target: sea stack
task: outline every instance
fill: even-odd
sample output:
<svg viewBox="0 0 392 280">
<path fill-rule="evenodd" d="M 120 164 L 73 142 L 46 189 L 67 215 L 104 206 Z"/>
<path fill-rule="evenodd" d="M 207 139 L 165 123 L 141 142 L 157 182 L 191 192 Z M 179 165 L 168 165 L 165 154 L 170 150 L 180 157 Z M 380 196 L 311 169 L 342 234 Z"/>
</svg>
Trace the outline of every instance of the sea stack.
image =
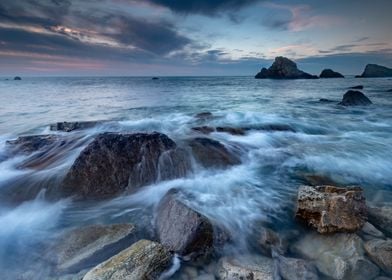
<svg viewBox="0 0 392 280">
<path fill-rule="evenodd" d="M 13 78 L 15 79 L 13 80 L 22 80 L 21 77 L 17 76 Z"/>
<path fill-rule="evenodd" d="M 356 78 L 366 78 L 385 77 L 392 77 L 392 69 L 387 67 L 375 64 L 367 64 L 365 68 L 365 69 L 361 75 L 356 76 Z"/>
<path fill-rule="evenodd" d="M 333 71 L 334 70 L 328 69 L 324 69 L 321 73 L 319 77 L 322 78 L 344 78 L 344 77 L 341 73 Z"/>
<path fill-rule="evenodd" d="M 285 57 L 279 56 L 281 57 L 276 57 L 274 62 L 271 67 L 267 68 L 262 68 L 260 72 L 256 74 L 255 78 L 258 79 L 317 79 L 318 77 L 314 75 L 309 74 L 298 69 L 296 63 L 289 59 Z"/>
</svg>

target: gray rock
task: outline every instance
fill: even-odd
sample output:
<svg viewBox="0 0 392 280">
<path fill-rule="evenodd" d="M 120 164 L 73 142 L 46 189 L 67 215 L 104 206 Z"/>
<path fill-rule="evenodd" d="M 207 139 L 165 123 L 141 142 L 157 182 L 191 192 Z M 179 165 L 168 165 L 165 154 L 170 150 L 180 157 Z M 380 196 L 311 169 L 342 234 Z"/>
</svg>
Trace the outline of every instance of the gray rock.
<svg viewBox="0 0 392 280">
<path fill-rule="evenodd" d="M 362 228 L 360 232 L 361 237 L 366 240 L 369 240 L 377 238 L 381 239 L 385 238 L 384 234 L 372 225 L 371 223 L 367 222 L 366 222 Z"/>
<path fill-rule="evenodd" d="M 218 127 L 203 126 L 199 127 L 193 127 L 192 130 L 197 131 L 204 134 L 209 134 L 216 131 L 217 132 L 222 132 L 227 133 L 233 135 L 245 135 L 245 130 L 241 128 L 229 127 Z"/>
<path fill-rule="evenodd" d="M 362 74 L 356 77 L 361 78 L 365 78 L 384 77 L 392 77 L 392 69 L 387 67 L 375 64 L 367 64 Z"/>
<path fill-rule="evenodd" d="M 54 146 L 60 146 L 65 143 L 65 139 L 58 135 L 48 134 L 46 135 L 35 135 L 23 136 L 19 137 L 15 140 L 6 141 L 6 143 L 10 149 L 12 149 L 14 152 L 27 154 L 38 151 L 44 149 L 48 150 Z"/>
<path fill-rule="evenodd" d="M 355 86 L 349 87 L 349 89 L 364 89 L 364 86 L 362 85 L 359 85 Z"/>
<path fill-rule="evenodd" d="M 330 186 L 301 186 L 298 191 L 296 217 L 321 233 L 346 232 L 354 232 L 362 228 L 367 219 L 367 209 L 365 199 L 361 187 L 341 188 Z"/>
<path fill-rule="evenodd" d="M 258 241 L 259 244 L 262 252 L 266 255 L 271 256 L 273 255 L 273 251 L 279 254 L 284 254 L 287 250 L 287 242 L 284 241 L 277 233 L 270 229 L 266 228 L 261 228 L 260 233 L 260 237 Z"/>
<path fill-rule="evenodd" d="M 235 258 L 229 257 L 225 257 L 220 260 L 218 270 L 218 278 L 222 280 L 242 280 L 246 279 L 253 280 L 273 280 L 274 278 L 275 265 L 273 259 L 262 256 L 247 256 L 239 256 Z"/>
<path fill-rule="evenodd" d="M 13 78 L 15 79 L 13 80 L 22 80 L 21 77 L 17 76 Z"/>
<path fill-rule="evenodd" d="M 288 258 L 280 256 L 278 265 L 280 274 L 284 280 L 317 280 L 319 279 L 318 275 L 317 270 L 314 265 L 309 262 L 302 259 L 292 258 Z"/>
<path fill-rule="evenodd" d="M 316 79 L 319 77 L 304 72 L 298 69 L 296 63 L 285 57 L 276 57 L 274 63 L 268 69 L 264 68 L 254 77 L 257 79 Z"/>
<path fill-rule="evenodd" d="M 241 162 L 238 156 L 237 156 L 230 151 L 221 143 L 213 139 L 205 138 L 197 137 L 199 138 L 194 138 L 189 141 L 189 145 L 191 148 L 195 159 L 205 167 L 218 167 L 222 168 L 233 165 L 240 164 Z"/>
<path fill-rule="evenodd" d="M 132 245 L 132 246 L 126 249 L 90 270 L 83 278 L 83 280 L 115 280 L 138 279 L 158 279 L 162 272 L 164 272 L 171 264 L 172 256 L 165 248 L 165 247 L 158 243 L 146 240 L 140 240 Z"/>
<path fill-rule="evenodd" d="M 319 77 L 322 78 L 344 78 L 344 76 L 338 72 L 336 72 L 330 69 L 323 69 Z"/>
<path fill-rule="evenodd" d="M 341 102 L 337 104 L 347 106 L 363 106 L 372 104 L 372 103 L 369 98 L 365 96 L 362 92 L 350 90 L 345 93 Z"/>
<path fill-rule="evenodd" d="M 66 195 L 76 195 L 87 198 L 102 198 L 119 194 L 126 191 L 131 192 L 142 186 L 154 183 L 158 180 L 163 180 L 176 178 L 184 176 L 190 168 L 190 161 L 183 152 L 178 149 L 174 141 L 173 141 L 165 135 L 160 133 L 153 133 L 149 134 L 143 133 L 130 134 L 110 133 L 104 133 L 97 136 L 80 154 L 66 175 L 63 183 L 62 190 Z"/>
<path fill-rule="evenodd" d="M 178 190 L 172 189 L 162 199 L 157 208 L 156 227 L 160 241 L 160 242 L 170 250 L 175 252 L 183 256 L 189 256 L 193 258 L 200 256 L 207 256 L 211 251 L 213 246 L 214 234 L 213 227 L 209 220 L 204 216 L 190 208 L 178 199 Z"/>
<path fill-rule="evenodd" d="M 49 248 L 49 255 L 54 256 L 58 271 L 69 273 L 74 273 L 86 268 L 93 266 L 113 255 L 117 253 L 131 244 L 133 240 L 133 236 L 135 229 L 133 225 L 129 224 L 115 224 L 111 225 L 93 225 L 74 229 L 65 233 L 57 240 L 55 245 Z"/>
<path fill-rule="evenodd" d="M 368 214 L 369 222 L 373 224 L 376 227 L 385 233 L 390 236 L 392 236 L 392 207 L 382 206 L 384 207 L 368 207 Z"/>
<path fill-rule="evenodd" d="M 367 253 L 374 262 L 388 274 L 392 276 L 392 239 L 385 240 L 377 239 L 372 239 L 374 240 L 367 241 L 364 246 Z"/>
<path fill-rule="evenodd" d="M 59 122 L 52 124 L 50 124 L 50 130 L 55 131 L 59 131 L 70 132 L 76 130 L 86 129 L 91 128 L 103 122 L 101 121 L 85 121 L 81 122 Z"/>
</svg>

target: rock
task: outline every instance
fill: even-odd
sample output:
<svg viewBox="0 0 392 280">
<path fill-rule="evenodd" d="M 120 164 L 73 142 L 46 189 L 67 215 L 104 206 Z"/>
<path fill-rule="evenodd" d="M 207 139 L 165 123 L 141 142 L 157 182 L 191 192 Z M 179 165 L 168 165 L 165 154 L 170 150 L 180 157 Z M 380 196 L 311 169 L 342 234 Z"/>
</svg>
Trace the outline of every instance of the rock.
<svg viewBox="0 0 392 280">
<path fill-rule="evenodd" d="M 222 132 L 227 133 L 233 135 L 245 135 L 245 130 L 241 128 L 227 127 L 216 127 L 216 128 L 208 126 L 203 126 L 199 127 L 193 127 L 192 130 L 197 131 L 204 134 L 209 134 L 216 131 L 217 132 Z"/>
<path fill-rule="evenodd" d="M 339 187 L 341 186 L 329 177 L 324 175 L 323 175 L 308 173 L 309 174 L 304 173 L 306 174 L 300 174 L 302 179 L 307 183 L 312 186 L 330 185 L 331 186 L 339 186 Z"/>
<path fill-rule="evenodd" d="M 86 129 L 91 128 L 102 122 L 96 121 L 85 121 L 83 122 L 61 122 L 55 123 L 50 125 L 50 130 L 55 131 L 59 131 L 70 132 L 76 130 Z"/>
<path fill-rule="evenodd" d="M 258 242 L 262 251 L 264 255 L 272 256 L 274 251 L 275 252 L 282 255 L 287 251 L 287 245 L 278 234 L 270 229 L 266 228 L 261 228 L 260 233 L 260 237 L 258 241 Z"/>
<path fill-rule="evenodd" d="M 209 119 L 213 117 L 213 114 L 210 112 L 202 112 L 197 114 L 196 113 L 195 118 L 205 120 L 205 119 Z"/>
<path fill-rule="evenodd" d="M 290 125 L 284 124 L 276 124 L 272 123 L 270 124 L 266 124 L 255 126 L 254 126 L 243 128 L 242 129 L 246 131 L 249 130 L 261 130 L 273 132 L 278 131 L 283 131 L 296 132 L 296 130 L 292 127 Z"/>
<path fill-rule="evenodd" d="M 111 225 L 92 225 L 74 229 L 63 234 L 49 250 L 50 256 L 54 256 L 58 271 L 69 273 L 74 273 L 79 271 L 82 269 L 91 267 L 105 260 L 112 255 L 117 253 L 131 244 L 132 244 L 133 235 L 135 230 L 134 226 L 130 224 L 115 224 Z"/>
<path fill-rule="evenodd" d="M 241 162 L 238 156 L 235 155 L 230 151 L 222 144 L 218 141 L 207 138 L 197 137 L 199 138 L 194 138 L 189 141 L 189 145 L 191 148 L 195 159 L 205 167 L 219 167 L 221 168 L 233 165 L 240 164 Z"/>
<path fill-rule="evenodd" d="M 83 278 L 83 280 L 114 280 L 137 279 L 158 279 L 162 272 L 164 272 L 171 264 L 172 256 L 161 244 L 147 240 L 140 240 L 132 245 L 132 246 L 126 249 L 90 270 Z"/>
<path fill-rule="evenodd" d="M 361 75 L 355 77 L 359 78 L 363 78 L 382 77 L 392 77 L 392 69 L 384 66 L 382 66 L 375 64 L 367 64 L 364 71 Z"/>
<path fill-rule="evenodd" d="M 176 189 L 172 189 L 163 197 L 157 208 L 156 227 L 160 242 L 171 251 L 173 251 L 183 256 L 189 256 L 193 258 L 200 256 L 207 256 L 212 250 L 214 235 L 213 226 L 207 218 L 196 211 L 190 208 L 178 199 L 178 192 Z"/>
<path fill-rule="evenodd" d="M 392 280 L 392 278 L 387 277 L 383 276 L 380 276 L 374 279 L 375 280 Z"/>
<path fill-rule="evenodd" d="M 362 85 L 359 85 L 355 86 L 349 87 L 349 89 L 360 89 L 360 90 L 364 89 L 364 86 Z"/>
<path fill-rule="evenodd" d="M 255 77 L 257 79 L 312 79 L 316 79 L 319 77 L 304 72 L 298 69 L 296 63 L 287 58 L 279 56 L 281 57 L 276 57 L 274 62 L 271 67 L 267 69 L 263 68 Z"/>
<path fill-rule="evenodd" d="M 159 80 L 159 77 L 152 77 L 152 80 Z"/>
<path fill-rule="evenodd" d="M 368 207 L 368 214 L 369 222 L 373 224 L 373 225 L 387 234 L 387 235 L 392 236 L 392 207 L 382 206 L 384 207 Z"/>
<path fill-rule="evenodd" d="M 185 175 L 187 171 L 190 167 L 190 163 L 184 152 L 177 148 L 176 143 L 162 133 L 153 133 L 149 134 L 145 133 L 126 134 L 114 133 L 104 133 L 97 136 L 80 154 L 69 170 L 65 177 L 62 189 L 65 194 L 78 195 L 82 197 L 97 198 L 102 198 L 115 195 L 125 191 L 131 192 L 140 187 L 162 180 L 177 178 Z M 165 173 L 160 171 L 165 169 Z"/>
<path fill-rule="evenodd" d="M 215 128 L 214 127 L 206 126 L 202 126 L 198 127 L 193 127 L 192 130 L 199 132 L 203 134 L 209 134 L 215 131 Z"/>
<path fill-rule="evenodd" d="M 361 187 L 340 188 L 332 186 L 301 186 L 298 191 L 296 217 L 304 222 L 309 226 L 314 228 L 320 233 L 347 232 L 354 232 L 362 228 L 367 219 L 367 208 Z"/>
<path fill-rule="evenodd" d="M 362 228 L 360 233 L 359 233 L 361 237 L 365 240 L 370 240 L 376 238 L 381 238 L 381 239 L 385 238 L 384 234 L 373 226 L 371 223 L 367 222 L 366 222 Z"/>
<path fill-rule="evenodd" d="M 385 240 L 377 239 L 372 239 L 374 240 L 367 241 L 364 246 L 365 249 L 367 253 L 374 262 L 383 270 L 388 274 L 392 276 L 392 239 Z"/>
<path fill-rule="evenodd" d="M 329 235 L 322 235 L 313 233 L 307 235 L 292 246 L 292 251 L 307 259 L 314 260 L 318 270 L 324 274 L 335 279 L 350 279 L 363 280 L 372 279 L 379 275 L 379 268 L 364 257 L 363 241 L 356 234 L 345 234 L 341 233 Z"/>
<path fill-rule="evenodd" d="M 278 261 L 279 259 L 278 265 L 280 274 L 284 280 L 318 280 L 319 278 L 315 266 L 307 261 L 302 259 L 292 258 L 287 258 L 279 255 Z"/>
<path fill-rule="evenodd" d="M 362 92 L 350 90 L 345 93 L 341 102 L 337 104 L 347 106 L 356 106 L 360 105 L 363 106 L 372 104 L 372 103 L 369 98 L 365 96 Z"/>
<path fill-rule="evenodd" d="M 338 72 L 336 72 L 330 69 L 323 69 L 319 77 L 322 78 L 344 78 L 344 76 Z"/>
<path fill-rule="evenodd" d="M 219 263 L 218 274 L 218 278 L 221 280 L 243 280 L 247 279 L 252 280 L 270 280 L 274 279 L 274 274 L 275 266 L 273 260 L 269 258 L 262 256 L 239 256 L 235 258 L 229 257 L 225 257 L 221 259 Z"/>
<path fill-rule="evenodd" d="M 392 92 L 392 89 L 388 89 L 390 90 L 387 90 L 387 92 Z"/>
<path fill-rule="evenodd" d="M 22 80 L 21 77 L 17 76 L 13 78 L 15 79 L 13 80 Z"/>
<path fill-rule="evenodd" d="M 14 151 L 18 153 L 22 153 L 27 154 L 46 148 L 47 149 L 54 145 L 60 146 L 65 143 L 63 138 L 58 135 L 49 134 L 47 135 L 35 135 L 23 136 L 19 137 L 15 140 L 10 140 L 5 143 Z"/>
<path fill-rule="evenodd" d="M 324 98 L 322 98 L 318 100 L 320 101 L 318 102 L 327 103 L 332 103 L 336 101 L 328 99 Z"/>
</svg>

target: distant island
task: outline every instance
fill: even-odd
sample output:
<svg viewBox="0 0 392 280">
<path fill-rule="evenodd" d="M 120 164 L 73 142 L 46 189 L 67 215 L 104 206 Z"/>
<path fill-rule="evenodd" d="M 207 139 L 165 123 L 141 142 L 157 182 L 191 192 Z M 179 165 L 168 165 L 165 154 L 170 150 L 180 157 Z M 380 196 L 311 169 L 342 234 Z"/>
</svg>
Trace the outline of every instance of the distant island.
<svg viewBox="0 0 392 280">
<path fill-rule="evenodd" d="M 387 77 L 392 77 L 392 69 L 387 67 L 375 64 L 367 64 L 362 74 L 361 75 L 357 75 L 356 78 L 368 78 Z"/>
</svg>

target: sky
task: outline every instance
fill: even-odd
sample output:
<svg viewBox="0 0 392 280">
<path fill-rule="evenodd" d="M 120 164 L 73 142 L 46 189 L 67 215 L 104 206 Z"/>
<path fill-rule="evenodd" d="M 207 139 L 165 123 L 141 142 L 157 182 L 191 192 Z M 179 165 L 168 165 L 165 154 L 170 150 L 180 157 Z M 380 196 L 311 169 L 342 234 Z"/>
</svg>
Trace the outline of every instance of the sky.
<svg viewBox="0 0 392 280">
<path fill-rule="evenodd" d="M 276 56 L 285 56 L 296 61 L 300 68 L 313 74 L 319 74 L 323 68 L 331 68 L 344 74 L 360 74 L 368 62 L 392 67 L 392 0 L 214 0 L 0 0 L 0 75 L 51 76 L 101 75 L 120 76 L 128 75 L 137 76 L 242 75 L 254 75 L 263 67 L 268 67 Z"/>
</svg>

